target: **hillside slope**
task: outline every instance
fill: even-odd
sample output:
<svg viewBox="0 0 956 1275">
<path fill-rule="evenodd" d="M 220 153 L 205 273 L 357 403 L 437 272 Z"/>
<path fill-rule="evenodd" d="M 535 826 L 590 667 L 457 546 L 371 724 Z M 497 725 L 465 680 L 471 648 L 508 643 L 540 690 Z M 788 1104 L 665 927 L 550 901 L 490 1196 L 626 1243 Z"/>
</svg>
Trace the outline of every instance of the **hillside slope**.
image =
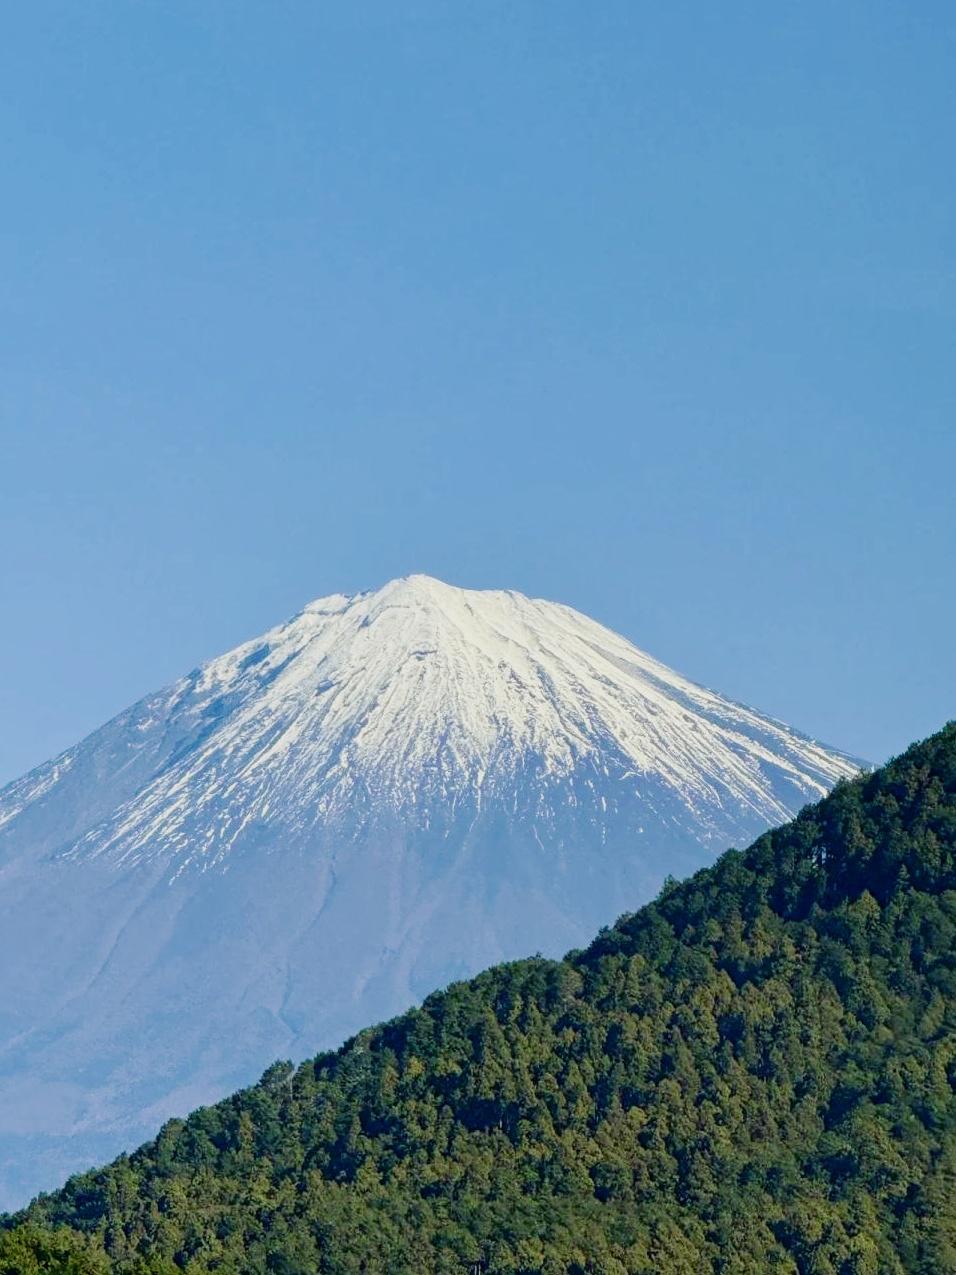
<svg viewBox="0 0 956 1275">
<path fill-rule="evenodd" d="M 345 1275 L 349 1272 L 672 1273 L 842 1275 L 941 1275 L 956 1265 L 956 724 L 874 773 L 851 781 L 742 853 L 733 851 L 559 962 L 534 959 L 500 967 L 429 998 L 423 1006 L 297 1068 L 277 1063 L 255 1087 L 165 1127 L 155 1142 L 37 1202 L 5 1244 L 25 1250 L 69 1242 L 44 1238 L 49 1226 L 73 1229 L 76 1269 L 96 1269 L 97 1252 L 119 1270 Z M 37 1270 L 67 1269 L 61 1257 L 39 1258 Z"/>
<path fill-rule="evenodd" d="M 0 1207 L 16 1206 L 75 1171 L 134 1146 L 169 1116 L 248 1085 L 276 1055 L 303 1058 L 417 1002 L 435 987 L 531 950 L 558 957 L 620 911 L 653 897 L 667 872 L 690 873 L 731 844 L 741 845 L 856 771 L 855 762 L 687 680 L 569 607 L 504 592 L 464 590 L 414 576 L 363 595 L 322 597 L 286 623 L 214 660 L 138 703 L 53 761 L 0 792 Z"/>
</svg>

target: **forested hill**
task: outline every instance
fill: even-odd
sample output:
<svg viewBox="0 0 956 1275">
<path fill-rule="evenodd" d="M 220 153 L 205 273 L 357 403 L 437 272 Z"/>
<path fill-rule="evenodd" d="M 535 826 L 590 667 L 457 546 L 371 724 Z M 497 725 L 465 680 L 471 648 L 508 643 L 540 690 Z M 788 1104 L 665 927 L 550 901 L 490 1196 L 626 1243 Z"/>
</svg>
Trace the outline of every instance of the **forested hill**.
<svg viewBox="0 0 956 1275">
<path fill-rule="evenodd" d="M 277 1063 L 255 1087 L 165 1127 L 155 1142 L 35 1203 L 0 1243 L 0 1271 L 274 1272 L 278 1275 L 421 1272 L 678 1273 L 849 1275 L 956 1272 L 956 726 L 952 725 L 879 771 L 841 786 L 789 824 L 677 886 L 560 963 L 533 959 L 497 968 L 430 998 L 424 1006 L 296 1069 Z"/>
</svg>

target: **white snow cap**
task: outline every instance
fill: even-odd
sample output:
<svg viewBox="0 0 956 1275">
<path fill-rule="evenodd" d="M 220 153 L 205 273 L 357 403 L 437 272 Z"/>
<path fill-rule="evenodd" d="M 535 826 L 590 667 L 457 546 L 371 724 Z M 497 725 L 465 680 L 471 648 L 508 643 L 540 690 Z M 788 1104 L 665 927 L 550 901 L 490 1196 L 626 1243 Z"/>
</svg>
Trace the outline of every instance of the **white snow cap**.
<svg viewBox="0 0 956 1275">
<path fill-rule="evenodd" d="M 80 839 L 75 852 L 129 858 L 171 851 L 208 862 L 222 858 L 248 825 L 274 819 L 295 830 L 357 812 L 443 812 L 469 802 L 546 807 L 579 800 L 566 785 L 613 786 L 600 800 L 615 802 L 623 791 L 663 790 L 703 827 L 730 810 L 767 823 L 779 821 L 856 769 L 854 762 L 776 722 L 685 679 L 616 634 L 569 607 L 510 592 L 457 588 L 425 575 L 410 575 L 372 592 L 319 598 L 288 622 L 212 661 L 97 732 L 123 732 L 123 763 L 131 747 L 162 754 L 147 781 Z M 51 782 L 49 774 L 34 772 L 35 790 L 0 794 L 0 824 Z M 169 756 L 159 739 L 177 741 Z M 69 753 L 55 763 L 69 768 Z"/>
</svg>

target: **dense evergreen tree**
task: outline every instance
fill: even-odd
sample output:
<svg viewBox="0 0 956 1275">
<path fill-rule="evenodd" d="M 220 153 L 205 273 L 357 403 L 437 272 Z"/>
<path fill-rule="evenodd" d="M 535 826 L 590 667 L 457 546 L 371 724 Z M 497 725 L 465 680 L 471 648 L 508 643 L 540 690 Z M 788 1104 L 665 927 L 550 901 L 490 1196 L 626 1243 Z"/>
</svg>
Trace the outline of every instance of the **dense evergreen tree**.
<svg viewBox="0 0 956 1275">
<path fill-rule="evenodd" d="M 956 731 L 953 724 L 877 772 L 847 783 L 784 827 L 720 861 L 600 934 L 590 948 L 558 963 L 537 958 L 501 967 L 431 997 L 422 1007 L 300 1067 L 277 1063 L 249 1090 L 165 1126 L 154 1143 L 37 1201 L 0 1236 L 0 1275 L 8 1271 L 283 1275 L 467 1271 L 555 1275 L 687 1274 L 934 1275 L 956 1271 Z"/>
</svg>

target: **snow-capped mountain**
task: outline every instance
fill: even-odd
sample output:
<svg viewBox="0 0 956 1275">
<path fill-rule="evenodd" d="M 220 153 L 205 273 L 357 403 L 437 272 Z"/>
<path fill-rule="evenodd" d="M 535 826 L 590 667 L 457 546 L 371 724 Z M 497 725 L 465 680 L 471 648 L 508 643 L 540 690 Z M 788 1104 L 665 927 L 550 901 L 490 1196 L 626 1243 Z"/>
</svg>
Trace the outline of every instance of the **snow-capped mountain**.
<svg viewBox="0 0 956 1275">
<path fill-rule="evenodd" d="M 322 598 L 282 625 L 141 701 L 63 755 L 0 791 L 0 940 L 5 974 L 0 1000 L 0 1203 L 20 1203 L 28 1192 L 144 1137 L 163 1119 L 248 1081 L 275 1056 L 304 1056 L 488 963 L 537 951 L 558 955 L 655 892 L 666 874 L 692 871 L 731 843 L 743 844 L 856 770 L 853 760 L 675 674 L 617 635 L 567 607 L 508 592 L 471 592 L 415 575 L 370 593 Z"/>
</svg>

